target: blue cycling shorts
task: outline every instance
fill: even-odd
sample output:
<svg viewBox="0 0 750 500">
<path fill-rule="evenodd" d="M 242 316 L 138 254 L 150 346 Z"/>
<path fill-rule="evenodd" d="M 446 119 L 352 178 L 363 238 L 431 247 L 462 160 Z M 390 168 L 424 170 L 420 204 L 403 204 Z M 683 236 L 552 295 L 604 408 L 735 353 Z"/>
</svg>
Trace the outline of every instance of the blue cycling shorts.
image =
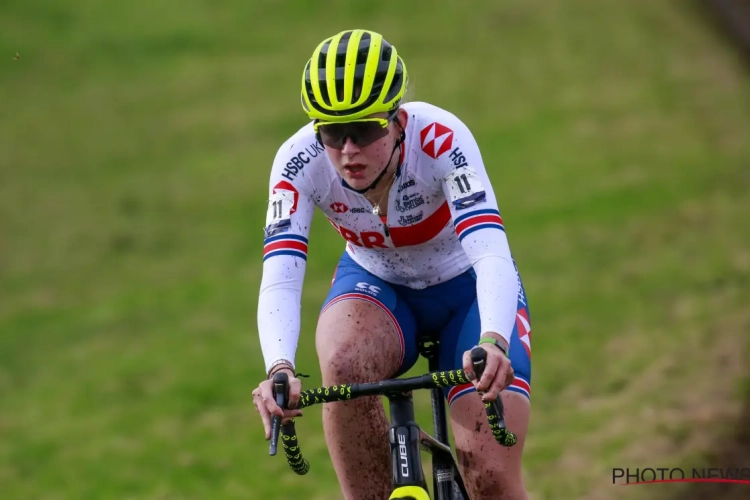
<svg viewBox="0 0 750 500">
<path fill-rule="evenodd" d="M 329 293 L 321 309 L 321 313 L 334 304 L 343 300 L 365 300 L 378 306 L 390 317 L 400 337 L 401 347 L 401 364 L 395 376 L 404 375 L 418 360 L 418 338 L 426 335 L 439 339 L 440 349 L 438 370 L 449 370 L 463 368 L 463 354 L 476 345 L 480 337 L 480 321 L 476 293 L 476 275 L 470 270 L 446 282 L 419 290 L 385 282 L 367 271 L 351 259 L 345 251 L 338 264 Z M 517 392 L 530 399 L 531 367 L 531 332 L 529 311 L 525 292 L 519 276 L 520 290 L 515 325 L 511 335 L 509 357 L 515 373 L 515 380 L 506 390 Z M 457 398 L 474 391 L 472 383 L 443 389 L 450 406 Z"/>
</svg>

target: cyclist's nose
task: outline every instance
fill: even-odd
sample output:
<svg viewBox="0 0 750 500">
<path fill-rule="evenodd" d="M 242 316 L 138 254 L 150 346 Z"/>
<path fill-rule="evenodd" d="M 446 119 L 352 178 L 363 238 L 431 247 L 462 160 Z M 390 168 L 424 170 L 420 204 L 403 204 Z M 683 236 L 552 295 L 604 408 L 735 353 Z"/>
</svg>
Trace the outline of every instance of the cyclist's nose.
<svg viewBox="0 0 750 500">
<path fill-rule="evenodd" d="M 352 155 L 359 152 L 360 150 L 359 146 L 348 136 L 345 136 L 343 146 L 342 153 L 348 155 Z"/>
</svg>

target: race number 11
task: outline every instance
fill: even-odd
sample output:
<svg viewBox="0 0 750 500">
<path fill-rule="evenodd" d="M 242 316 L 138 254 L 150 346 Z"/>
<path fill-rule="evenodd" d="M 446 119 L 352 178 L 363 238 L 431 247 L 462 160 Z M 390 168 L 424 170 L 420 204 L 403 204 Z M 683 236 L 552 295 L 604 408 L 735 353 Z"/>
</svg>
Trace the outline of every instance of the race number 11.
<svg viewBox="0 0 750 500">
<path fill-rule="evenodd" d="M 454 180 L 460 191 L 463 194 L 470 192 L 471 186 L 467 178 L 466 174 L 462 174 L 462 175 L 455 177 Z"/>
</svg>

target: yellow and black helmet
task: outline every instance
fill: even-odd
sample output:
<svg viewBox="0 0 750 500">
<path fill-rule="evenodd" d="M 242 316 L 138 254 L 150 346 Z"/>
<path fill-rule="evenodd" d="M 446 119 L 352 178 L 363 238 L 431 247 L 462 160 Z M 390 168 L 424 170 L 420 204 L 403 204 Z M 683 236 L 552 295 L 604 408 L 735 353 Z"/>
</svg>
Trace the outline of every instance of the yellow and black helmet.
<svg viewBox="0 0 750 500">
<path fill-rule="evenodd" d="M 309 118 L 321 124 L 327 122 L 339 123 L 359 120 L 374 113 L 390 112 L 397 108 L 405 92 L 407 81 L 406 66 L 393 45 L 389 44 L 380 34 L 367 30 L 357 29 L 343 31 L 322 41 L 317 47 L 305 67 L 302 78 L 302 105 Z"/>
</svg>

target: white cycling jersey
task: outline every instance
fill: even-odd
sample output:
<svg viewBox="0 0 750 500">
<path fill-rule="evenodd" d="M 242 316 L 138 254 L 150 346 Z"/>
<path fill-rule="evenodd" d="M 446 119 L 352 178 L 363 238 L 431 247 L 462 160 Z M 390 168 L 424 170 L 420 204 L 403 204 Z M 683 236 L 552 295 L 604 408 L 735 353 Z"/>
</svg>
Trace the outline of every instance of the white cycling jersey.
<svg viewBox="0 0 750 500">
<path fill-rule="evenodd" d="M 258 327 L 267 371 L 276 360 L 285 359 L 294 362 L 300 328 L 301 294 L 306 264 L 309 232 L 315 206 L 319 207 L 346 242 L 346 251 L 354 261 L 386 282 L 420 289 L 452 279 L 473 267 L 477 276 L 477 295 L 482 332 L 496 332 L 509 341 L 515 323 L 518 300 L 524 301 L 519 277 L 512 258 L 498 206 L 475 139 L 465 124 L 452 113 L 423 101 L 402 105 L 408 113 L 404 142 L 401 146 L 399 167 L 389 193 L 387 216 L 373 215 L 373 206 L 364 196 L 349 188 L 330 162 L 324 148 L 317 140 L 311 123 L 303 127 L 278 149 L 271 172 L 265 234 L 263 274 L 258 305 Z"/>
</svg>

